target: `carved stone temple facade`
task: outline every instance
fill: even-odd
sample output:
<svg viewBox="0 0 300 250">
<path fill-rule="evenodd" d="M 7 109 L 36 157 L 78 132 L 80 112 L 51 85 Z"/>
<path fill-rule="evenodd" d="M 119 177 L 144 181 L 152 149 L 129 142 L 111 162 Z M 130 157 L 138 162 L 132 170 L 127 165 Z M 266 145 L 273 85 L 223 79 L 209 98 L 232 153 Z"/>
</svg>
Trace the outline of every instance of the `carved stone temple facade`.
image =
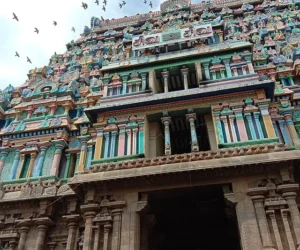
<svg viewBox="0 0 300 250">
<path fill-rule="evenodd" d="M 254 1 L 232 0 L 215 0 L 194 4 L 189 0 L 167 0 L 161 4 L 160 10 L 119 19 L 105 20 L 92 17 L 90 27 L 86 26 L 80 38 L 67 44 L 67 51 L 63 54 L 53 54 L 48 66 L 30 70 L 27 82 L 17 87 L 9 86 L 0 93 L 0 249 L 21 250 L 214 250 L 300 250 L 300 216 L 299 212 L 300 154 L 300 25 L 300 0 L 258 0 Z"/>
</svg>

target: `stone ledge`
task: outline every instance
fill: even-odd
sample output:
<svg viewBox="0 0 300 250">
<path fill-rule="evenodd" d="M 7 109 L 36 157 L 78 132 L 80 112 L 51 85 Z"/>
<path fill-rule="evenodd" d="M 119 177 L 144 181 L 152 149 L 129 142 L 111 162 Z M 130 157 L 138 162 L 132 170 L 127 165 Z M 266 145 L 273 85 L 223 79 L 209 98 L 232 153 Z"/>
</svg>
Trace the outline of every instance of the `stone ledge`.
<svg viewBox="0 0 300 250">
<path fill-rule="evenodd" d="M 249 165 L 270 163 L 274 162 L 289 161 L 300 159 L 300 150 L 285 151 L 287 150 L 284 146 L 279 144 L 280 145 L 261 145 L 245 148 L 222 150 L 180 155 L 173 155 L 166 157 L 161 157 L 136 161 L 125 162 L 117 164 L 103 164 L 88 170 L 84 174 L 78 175 L 69 180 L 69 185 L 87 182 L 113 180 L 139 177 L 172 173 L 176 173 L 192 171 L 198 171 L 212 169 L 218 169 Z"/>
</svg>

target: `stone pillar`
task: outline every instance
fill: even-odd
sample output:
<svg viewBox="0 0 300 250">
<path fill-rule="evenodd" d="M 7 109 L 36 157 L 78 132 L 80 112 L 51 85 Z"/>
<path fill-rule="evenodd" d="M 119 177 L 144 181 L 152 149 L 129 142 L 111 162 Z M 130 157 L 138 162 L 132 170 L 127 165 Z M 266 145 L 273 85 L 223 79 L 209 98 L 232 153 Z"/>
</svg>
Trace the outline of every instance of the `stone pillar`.
<svg viewBox="0 0 300 250">
<path fill-rule="evenodd" d="M 56 148 L 54 157 L 52 166 L 50 171 L 50 175 L 52 175 L 57 176 L 58 174 L 60 162 L 62 154 L 62 150 L 64 149 L 65 145 L 65 144 L 61 142 L 57 142 L 55 145 L 55 149 Z"/>
<path fill-rule="evenodd" d="M 105 132 L 104 135 L 105 139 L 104 152 L 104 158 L 108 158 L 109 157 L 108 152 L 109 154 L 109 144 L 110 136 L 110 132 Z"/>
<path fill-rule="evenodd" d="M 33 173 L 33 177 L 39 177 L 41 175 L 44 162 L 47 148 L 49 147 L 45 146 L 41 146 L 40 149 L 39 159 L 35 170 Z"/>
<path fill-rule="evenodd" d="M 285 121 L 286 119 L 286 123 L 288 128 L 294 144 L 296 146 L 300 146 L 300 141 L 298 137 L 297 130 L 296 132 L 295 126 L 292 119 L 292 115 L 291 114 L 287 114 L 285 115 L 284 116 Z"/>
<path fill-rule="evenodd" d="M 251 113 L 245 113 L 244 116 L 246 117 L 250 130 L 251 136 L 252 138 L 250 139 L 255 140 L 257 139 L 257 138 L 253 122 L 252 120 Z"/>
<path fill-rule="evenodd" d="M 1 155 L 0 160 L 0 175 L 1 175 L 5 162 L 6 158 L 8 154 L 8 150 L 4 150 L 0 152 L 2 153 L 1 154 L 0 157 Z"/>
<path fill-rule="evenodd" d="M 36 161 L 37 153 L 35 152 L 33 153 L 31 153 L 30 156 L 30 160 L 28 170 L 26 176 L 26 178 L 30 178 L 32 175 L 32 173 L 34 165 L 35 159 Z"/>
<path fill-rule="evenodd" d="M 112 131 L 111 134 L 111 138 L 110 157 L 111 158 L 115 157 L 116 147 L 116 138 L 118 134 L 118 131 Z"/>
<path fill-rule="evenodd" d="M 296 249 L 295 246 L 293 239 L 291 230 L 289 224 L 288 220 L 288 216 L 289 210 L 287 209 L 281 209 L 281 213 L 284 227 L 288 243 L 289 247 L 289 250 L 294 250 Z"/>
<path fill-rule="evenodd" d="M 171 155 L 171 147 L 170 132 L 170 128 L 171 118 L 169 117 L 164 117 L 162 118 L 161 119 L 161 120 L 164 126 L 164 131 L 165 147 L 165 155 Z"/>
<path fill-rule="evenodd" d="M 244 181 L 240 182 L 232 182 L 232 189 L 233 193 L 225 193 L 225 199 L 231 204 L 235 205 L 235 209 L 237 217 L 241 245 L 241 249 L 246 250 L 261 250 L 263 249 L 260 235 L 257 221 L 254 208 L 253 203 L 249 196 L 245 193 L 248 187 L 248 183 Z"/>
<path fill-rule="evenodd" d="M 80 215 L 76 214 L 74 215 L 68 215 L 61 217 L 67 222 L 68 230 L 68 236 L 66 250 L 71 250 L 76 249 L 76 235 L 78 227 L 79 219 L 80 219 Z"/>
<path fill-rule="evenodd" d="M 21 174 L 22 170 L 25 160 L 25 154 L 20 154 L 20 160 L 18 161 L 17 172 L 15 175 L 15 178 L 18 179 L 19 179 Z M 16 155 L 15 160 L 17 156 L 18 155 Z"/>
<path fill-rule="evenodd" d="M 225 66 L 227 78 L 231 78 L 232 76 L 232 74 L 230 64 L 230 58 L 227 58 L 223 59 L 223 62 Z"/>
<path fill-rule="evenodd" d="M 102 80 L 104 85 L 103 92 L 103 97 L 107 97 L 108 95 L 108 86 L 110 82 L 110 78 L 109 77 L 106 77 L 102 78 Z"/>
<path fill-rule="evenodd" d="M 202 73 L 202 67 L 200 62 L 195 62 L 196 76 L 197 85 L 199 85 L 203 78 Z"/>
<path fill-rule="evenodd" d="M 105 224 L 104 227 L 104 235 L 103 246 L 103 250 L 108 250 L 108 246 L 109 234 L 112 227 L 111 224 Z"/>
<path fill-rule="evenodd" d="M 37 222 L 37 230 L 38 230 L 37 234 L 37 238 L 36 243 L 35 250 L 43 250 L 45 249 L 45 245 L 46 233 L 48 229 L 49 226 L 53 224 L 53 222 L 48 218 L 39 218 Z"/>
<path fill-rule="evenodd" d="M 278 120 L 279 126 L 282 136 L 284 140 L 285 145 L 286 144 L 289 144 L 289 140 L 284 126 L 285 124 L 285 120 Z"/>
<path fill-rule="evenodd" d="M 96 131 L 97 135 L 95 147 L 94 160 L 99 160 L 101 157 L 103 141 L 103 128 L 96 128 Z"/>
<path fill-rule="evenodd" d="M 119 130 L 119 134 L 118 151 L 118 156 L 124 156 L 125 154 L 125 143 L 126 137 L 125 130 L 126 124 L 120 124 L 119 126 L 118 124 Z"/>
<path fill-rule="evenodd" d="M 217 134 L 218 136 L 218 140 L 219 144 L 223 144 L 225 141 L 224 142 L 224 137 L 221 123 L 220 118 L 218 114 L 216 114 L 214 115 L 215 121 Z"/>
<path fill-rule="evenodd" d="M 122 88 L 122 94 L 126 94 L 127 92 L 127 83 L 129 75 L 127 74 L 123 74 L 121 75 L 123 87 Z"/>
<path fill-rule="evenodd" d="M 268 138 L 275 138 L 276 136 L 273 125 L 272 126 L 272 122 L 268 109 L 268 105 L 258 105 L 260 109 L 263 120 L 265 127 Z"/>
<path fill-rule="evenodd" d="M 20 220 L 17 225 L 19 229 L 19 239 L 18 246 L 17 250 L 25 250 L 26 242 L 29 230 L 30 230 L 30 225 L 31 227 L 32 221 L 30 219 L 26 219 L 24 220 Z"/>
<path fill-rule="evenodd" d="M 236 121 L 237 126 L 240 139 L 243 143 L 243 141 L 248 141 L 248 137 L 244 120 L 242 113 L 243 108 L 232 108 L 233 112 L 235 113 Z"/>
<path fill-rule="evenodd" d="M 81 149 L 79 161 L 79 164 L 77 168 L 77 172 L 83 172 L 85 168 L 86 159 L 87 153 L 87 144 L 88 138 L 81 138 L 81 141 L 80 139 L 82 146 L 81 144 Z"/>
<path fill-rule="evenodd" d="M 111 250 L 120 250 L 121 243 L 120 245 L 121 239 L 121 229 L 122 215 L 123 209 L 115 209 L 110 212 L 112 212 L 113 222 L 112 240 Z"/>
<path fill-rule="evenodd" d="M 163 71 L 162 74 L 164 82 L 164 93 L 168 93 L 169 91 L 168 82 L 169 82 L 168 78 L 169 80 L 169 71 Z"/>
<path fill-rule="evenodd" d="M 100 246 L 100 239 L 101 227 L 100 223 L 96 223 L 96 226 L 92 227 L 94 228 L 94 245 L 93 250 L 99 250 Z"/>
<path fill-rule="evenodd" d="M 248 69 L 250 74 L 255 74 L 255 72 L 252 64 L 251 57 L 252 56 L 248 57 L 244 57 L 245 61 L 246 59 Z"/>
<path fill-rule="evenodd" d="M 191 146 L 191 152 L 195 152 L 199 151 L 198 139 L 197 136 L 195 124 L 195 119 L 196 121 L 197 117 L 195 113 L 191 113 L 193 114 L 188 114 L 186 115 L 186 119 L 188 120 L 190 124 L 191 136 L 192 145 Z"/>
<path fill-rule="evenodd" d="M 227 116 L 222 116 L 220 117 L 224 125 L 224 127 L 226 135 L 227 143 L 231 143 L 232 142 L 230 132 L 228 123 Z"/>
<path fill-rule="evenodd" d="M 89 168 L 91 165 L 93 154 L 93 145 L 89 145 L 87 148 L 87 155 L 85 168 Z"/>
<path fill-rule="evenodd" d="M 237 142 L 238 141 L 237 138 L 237 132 L 235 128 L 234 121 L 235 117 L 234 115 L 230 115 L 229 117 L 228 115 L 229 121 L 229 122 L 232 134 L 233 142 Z"/>
<path fill-rule="evenodd" d="M 279 190 L 282 194 L 282 195 L 286 200 L 288 204 L 290 214 L 293 227 L 295 235 L 297 246 L 297 250 L 300 250 L 300 216 L 299 211 L 296 200 L 297 194 L 298 188 L 299 190 L 299 185 L 297 184 L 284 184 L 278 186 L 278 192 Z"/>
<path fill-rule="evenodd" d="M 131 155 L 132 149 L 132 130 L 130 129 L 126 129 L 127 137 L 127 155 Z"/>
<path fill-rule="evenodd" d="M 232 67 L 233 75 L 234 77 L 238 76 L 238 72 L 236 67 Z"/>
<path fill-rule="evenodd" d="M 210 80 L 210 76 L 209 67 L 210 62 L 204 62 L 202 63 L 204 70 L 205 76 L 205 80 Z"/>
<path fill-rule="evenodd" d="M 258 130 L 259 139 L 264 139 L 264 135 L 262 129 L 259 117 L 260 115 L 260 113 L 258 112 L 254 112 L 253 115 L 254 115 L 254 119 L 256 124 L 257 132 Z"/>
<path fill-rule="evenodd" d="M 142 81 L 142 86 L 141 91 L 145 91 L 146 90 L 147 82 L 147 76 L 148 72 L 140 72 L 140 74 Z"/>
<path fill-rule="evenodd" d="M 145 141 L 144 129 L 145 123 L 143 122 L 139 122 L 138 124 L 139 128 L 138 133 L 139 142 L 138 147 L 138 154 L 144 154 L 145 150 L 145 146 L 144 139 Z"/>
<path fill-rule="evenodd" d="M 263 245 L 263 249 L 269 249 L 276 250 L 272 242 L 269 230 L 268 222 L 266 216 L 266 212 L 264 208 L 264 196 L 262 195 L 255 195 L 251 197 L 253 201 L 256 213 L 256 215 L 260 231 L 262 241 Z"/>
<path fill-rule="evenodd" d="M 133 128 L 132 131 L 132 155 L 136 155 L 137 153 L 137 140 L 138 132 L 138 128 Z"/>
<path fill-rule="evenodd" d="M 268 217 L 269 216 L 271 221 L 274 234 L 276 242 L 277 248 L 277 250 L 284 250 L 283 247 L 281 239 L 280 234 L 277 223 L 276 219 L 275 212 L 274 210 L 269 210 L 265 212 L 267 213 Z"/>
<path fill-rule="evenodd" d="M 183 79 L 184 87 L 185 91 L 186 90 L 189 88 L 188 85 L 188 79 L 189 69 L 187 68 L 182 68 L 181 71 Z"/>
<path fill-rule="evenodd" d="M 97 204 L 85 204 L 87 205 L 82 205 L 81 208 L 82 212 L 84 213 L 85 223 L 84 237 L 83 250 L 93 250 L 93 218 L 94 218 L 99 207 Z"/>
</svg>

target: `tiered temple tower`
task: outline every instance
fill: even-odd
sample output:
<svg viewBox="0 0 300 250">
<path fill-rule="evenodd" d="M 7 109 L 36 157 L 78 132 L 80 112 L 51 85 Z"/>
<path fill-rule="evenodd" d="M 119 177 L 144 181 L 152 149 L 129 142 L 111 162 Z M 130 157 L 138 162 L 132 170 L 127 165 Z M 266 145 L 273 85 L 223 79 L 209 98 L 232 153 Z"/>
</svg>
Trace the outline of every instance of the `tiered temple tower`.
<svg viewBox="0 0 300 250">
<path fill-rule="evenodd" d="M 91 28 L 86 26 L 81 38 L 68 44 L 65 54 L 53 54 L 48 66 L 31 70 L 25 83 L 17 87 L 9 86 L 1 92 L 0 101 L 0 174 L 0 249 L 69 250 L 228 250 L 300 250 L 299 186 L 300 174 L 300 25 L 300 0 L 257 0 L 253 1 L 233 0 L 216 0 L 193 4 L 188 0 L 169 0 L 161 4 L 159 11 L 111 20 L 91 19 Z"/>
</svg>

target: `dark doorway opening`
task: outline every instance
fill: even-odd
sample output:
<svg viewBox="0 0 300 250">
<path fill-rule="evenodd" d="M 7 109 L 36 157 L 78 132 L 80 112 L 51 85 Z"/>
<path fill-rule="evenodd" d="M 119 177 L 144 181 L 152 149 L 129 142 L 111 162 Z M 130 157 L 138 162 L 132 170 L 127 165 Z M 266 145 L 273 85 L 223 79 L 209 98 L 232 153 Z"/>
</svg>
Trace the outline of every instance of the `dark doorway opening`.
<svg viewBox="0 0 300 250">
<path fill-rule="evenodd" d="M 197 187 L 154 192 L 149 194 L 149 212 L 142 217 L 141 250 L 200 250 L 241 250 L 240 245 L 235 212 L 234 208 L 230 208 L 225 205 L 222 186 L 206 186 L 204 187 Z"/>
</svg>

